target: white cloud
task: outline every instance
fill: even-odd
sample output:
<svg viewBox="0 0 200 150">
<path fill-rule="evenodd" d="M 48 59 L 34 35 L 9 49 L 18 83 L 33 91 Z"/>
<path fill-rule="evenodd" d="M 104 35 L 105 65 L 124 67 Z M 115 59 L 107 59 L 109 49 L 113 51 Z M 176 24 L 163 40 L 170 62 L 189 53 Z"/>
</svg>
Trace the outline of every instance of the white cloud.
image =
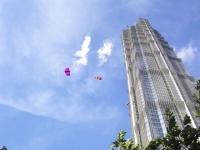
<svg viewBox="0 0 200 150">
<path fill-rule="evenodd" d="M 97 51 L 99 60 L 99 64 L 100 66 L 107 62 L 108 58 L 111 54 L 113 47 L 113 43 L 109 40 L 105 40 L 103 43 L 103 47 L 102 47 Z"/>
<path fill-rule="evenodd" d="M 181 49 L 177 52 L 177 56 L 183 60 L 181 61 L 188 63 L 192 62 L 195 58 L 195 56 L 197 52 L 197 48 L 193 47 L 191 43 L 190 42 L 187 46 L 180 48 Z"/>
<path fill-rule="evenodd" d="M 81 50 L 76 51 L 75 56 L 79 58 L 74 62 L 75 67 L 84 66 L 86 66 L 88 62 L 88 58 L 87 57 L 88 53 L 90 50 L 91 37 L 89 36 L 85 36 L 84 39 L 83 44 L 82 42 Z"/>
<path fill-rule="evenodd" d="M 90 0 L 86 0 L 88 5 L 84 5 L 76 0 L 71 1 L 61 0 L 53 1 L 55 0 L 39 0 L 37 1 L 30 1 L 31 8 L 29 9 L 30 6 L 23 3 L 23 7 L 16 7 L 18 3 L 14 1 L 6 4 L 8 6 L 3 9 L 4 13 L 0 13 L 0 44 L 0 52 L 2 59 L 0 59 L 0 69 L 5 71 L 0 71 L 0 79 L 1 77 L 0 87 L 5 87 L 0 93 L 0 104 L 9 106 L 26 112 L 67 122 L 92 121 L 98 120 L 111 119 L 117 116 L 118 109 L 106 104 L 102 101 L 90 101 L 92 99 L 87 97 L 91 92 L 95 92 L 98 87 L 90 81 L 92 80 L 85 81 L 85 77 L 88 74 L 79 74 L 79 77 L 70 76 L 70 78 L 65 79 L 64 70 L 65 66 L 72 66 L 71 58 L 74 56 L 73 47 L 75 43 L 80 40 L 83 34 L 91 31 L 96 22 L 100 20 L 101 15 L 98 10 L 98 6 L 95 2 L 96 6 L 92 5 Z M 90 49 L 89 47 L 92 37 L 86 36 L 80 50 L 75 53 L 78 65 L 87 65 L 87 55 Z M 25 17 L 22 19 L 12 19 L 21 15 Z M 48 90 L 50 88 L 53 90 Z"/>
<path fill-rule="evenodd" d="M 107 106 L 106 104 L 92 105 L 88 106 L 87 103 L 85 103 L 76 99 L 78 97 L 73 97 L 73 101 L 67 100 L 67 101 L 62 98 L 64 97 L 57 97 L 55 96 L 55 92 L 51 91 L 40 91 L 42 92 L 35 93 L 30 95 L 24 99 L 14 99 L 10 98 L 0 97 L 0 104 L 3 105 L 9 106 L 20 110 L 26 112 L 36 115 L 46 117 L 65 122 L 70 123 L 86 122 L 104 120 L 108 120 L 116 118 L 119 113 L 119 112 L 118 108 L 114 107 Z"/>
</svg>

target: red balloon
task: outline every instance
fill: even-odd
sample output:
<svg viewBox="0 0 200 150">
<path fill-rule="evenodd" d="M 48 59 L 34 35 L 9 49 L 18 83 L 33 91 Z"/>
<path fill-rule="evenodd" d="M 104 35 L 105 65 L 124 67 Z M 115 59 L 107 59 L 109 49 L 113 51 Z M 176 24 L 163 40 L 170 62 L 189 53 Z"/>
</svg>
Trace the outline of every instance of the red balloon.
<svg viewBox="0 0 200 150">
<path fill-rule="evenodd" d="M 104 79 L 100 76 L 98 75 L 94 77 L 96 78 L 94 79 L 99 80 L 100 80 Z"/>
</svg>

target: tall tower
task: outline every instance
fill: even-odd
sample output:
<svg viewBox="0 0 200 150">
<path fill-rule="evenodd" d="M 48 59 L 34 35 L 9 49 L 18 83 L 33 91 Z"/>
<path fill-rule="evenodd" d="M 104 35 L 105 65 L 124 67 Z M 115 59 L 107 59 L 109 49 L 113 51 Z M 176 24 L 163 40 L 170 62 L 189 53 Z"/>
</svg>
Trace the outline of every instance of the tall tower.
<svg viewBox="0 0 200 150">
<path fill-rule="evenodd" d="M 180 127 L 182 127 L 183 119 L 186 113 L 190 116 L 192 121 L 192 125 L 195 127 L 199 126 L 200 122 L 194 115 L 195 110 L 192 95 L 194 91 L 194 84 L 195 82 L 193 78 L 187 74 L 182 64 L 181 59 L 177 58 L 173 50 L 159 33 L 159 32 L 152 28 L 147 19 L 139 19 L 138 23 L 134 26 L 128 27 L 122 33 L 122 43 L 123 45 L 126 68 L 128 84 L 130 113 L 133 134 L 134 136 L 135 142 L 144 146 L 150 141 L 159 137 L 163 137 L 166 133 L 166 122 L 165 113 L 166 109 L 170 109 L 174 113 L 177 122 Z"/>
</svg>

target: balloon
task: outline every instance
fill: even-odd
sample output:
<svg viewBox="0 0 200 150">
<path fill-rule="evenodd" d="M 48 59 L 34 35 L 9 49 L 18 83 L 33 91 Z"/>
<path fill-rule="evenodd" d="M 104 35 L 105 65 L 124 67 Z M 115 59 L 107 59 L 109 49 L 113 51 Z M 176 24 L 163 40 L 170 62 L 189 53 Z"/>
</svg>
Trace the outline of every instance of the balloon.
<svg viewBox="0 0 200 150">
<path fill-rule="evenodd" d="M 66 76 L 70 76 L 70 69 L 69 68 L 65 68 L 65 72 Z"/>
</svg>

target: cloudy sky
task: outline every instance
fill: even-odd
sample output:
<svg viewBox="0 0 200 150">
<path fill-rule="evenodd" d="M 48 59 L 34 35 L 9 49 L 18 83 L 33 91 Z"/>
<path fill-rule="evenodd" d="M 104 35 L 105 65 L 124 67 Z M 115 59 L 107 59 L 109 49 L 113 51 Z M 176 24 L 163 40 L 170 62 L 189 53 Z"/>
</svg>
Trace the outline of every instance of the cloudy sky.
<svg viewBox="0 0 200 150">
<path fill-rule="evenodd" d="M 104 150 L 109 149 L 111 143 L 116 136 L 118 131 L 122 129 L 128 132 L 127 137 L 131 137 L 131 134 L 127 104 L 128 100 L 127 84 L 123 56 L 123 52 L 120 39 L 120 33 L 126 26 L 135 24 L 139 17 L 143 17 L 149 19 L 153 27 L 157 29 L 166 39 L 175 50 L 177 54 L 183 61 L 185 66 L 190 74 L 197 78 L 200 78 L 200 32 L 199 28 L 200 24 L 200 2 L 197 0 L 184 0 L 180 1 L 168 0 L 166 1 L 156 0 L 54 0 L 1 0 L 0 3 L 0 146 L 5 145 L 11 150 L 83 150 Z M 71 68 L 71 77 L 66 77 L 64 73 L 65 66 Z M 100 75 L 104 78 L 101 82 L 94 79 L 96 75 Z"/>
</svg>

